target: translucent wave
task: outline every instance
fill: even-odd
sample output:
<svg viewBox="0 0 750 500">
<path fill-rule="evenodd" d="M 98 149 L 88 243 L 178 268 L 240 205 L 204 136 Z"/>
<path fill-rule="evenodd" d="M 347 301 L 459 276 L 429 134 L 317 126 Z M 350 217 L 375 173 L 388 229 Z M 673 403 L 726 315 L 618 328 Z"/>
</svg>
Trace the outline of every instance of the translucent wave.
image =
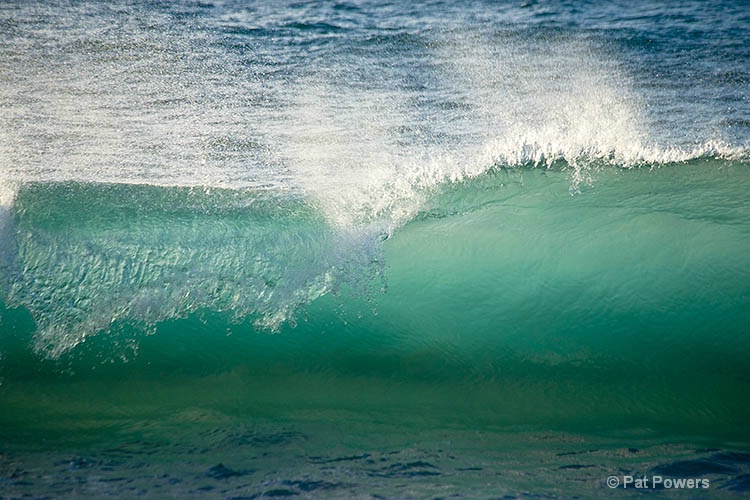
<svg viewBox="0 0 750 500">
<path fill-rule="evenodd" d="M 379 273 L 377 237 L 371 236 L 365 227 L 358 232 L 335 232 L 303 205 L 290 198 L 269 207 L 252 192 L 197 192 L 182 188 L 115 185 L 64 184 L 23 186 L 12 209 L 8 255 L 10 262 L 3 272 L 4 301 L 7 306 L 28 308 L 37 324 L 35 350 L 55 359 L 92 335 L 117 327 L 119 321 L 134 323 L 147 331 L 160 321 L 179 318 L 201 310 L 225 312 L 236 322 L 252 316 L 258 328 L 275 332 L 283 322 L 294 322 L 298 307 L 351 282 L 350 288 L 369 282 Z"/>
</svg>

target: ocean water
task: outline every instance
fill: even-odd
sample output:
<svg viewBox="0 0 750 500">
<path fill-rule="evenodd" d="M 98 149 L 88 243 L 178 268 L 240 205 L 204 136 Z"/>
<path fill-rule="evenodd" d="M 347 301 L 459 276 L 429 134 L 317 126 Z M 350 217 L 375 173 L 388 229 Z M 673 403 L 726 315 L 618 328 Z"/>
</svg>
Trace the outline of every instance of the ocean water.
<svg viewBox="0 0 750 500">
<path fill-rule="evenodd" d="M 735 498 L 750 492 L 750 11 L 745 2 L 566 1 L 272 2 L 132 0 L 120 3 L 9 1 L 0 3 L 0 498 L 78 498 L 608 498 L 652 493 L 673 498 Z"/>
</svg>

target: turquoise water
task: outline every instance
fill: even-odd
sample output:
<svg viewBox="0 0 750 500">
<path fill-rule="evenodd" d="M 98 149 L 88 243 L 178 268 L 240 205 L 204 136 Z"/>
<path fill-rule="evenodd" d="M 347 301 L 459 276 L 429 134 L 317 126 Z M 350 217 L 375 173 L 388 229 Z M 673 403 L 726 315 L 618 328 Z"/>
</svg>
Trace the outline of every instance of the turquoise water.
<svg viewBox="0 0 750 500">
<path fill-rule="evenodd" d="M 507 4 L 427 2 L 406 6 L 374 2 L 247 5 L 237 2 L 103 5 L 31 3 L 0 6 L 0 357 L 0 498 L 596 498 L 653 492 L 675 498 L 737 497 L 750 490 L 750 370 L 750 241 L 747 11 L 740 2 L 598 6 L 573 2 Z M 642 492 L 625 478 L 652 480 Z M 698 486 L 675 488 L 674 481 L 690 479 Z"/>
<path fill-rule="evenodd" d="M 344 497 L 365 492 L 401 497 L 464 491 L 470 496 L 551 488 L 565 496 L 577 491 L 579 479 L 593 496 L 610 470 L 663 467 L 672 455 L 697 462 L 696 473 L 728 488 L 741 483 L 746 461 L 728 464 L 694 449 L 743 450 L 747 443 L 748 323 L 748 206 L 742 201 L 750 175 L 745 163 L 703 159 L 651 169 L 602 169 L 595 183 L 571 197 L 566 170 L 500 169 L 473 180 L 435 189 L 413 220 L 387 238 L 381 233 L 337 234 L 302 200 L 265 193 L 81 184 L 31 185 L 18 191 L 5 228 L 16 240 L 9 273 L 13 278 L 3 313 L 3 435 L 9 464 L 52 446 L 56 481 L 69 483 L 71 470 L 98 477 L 103 485 L 59 489 L 64 495 L 129 494 L 110 475 L 153 496 L 155 486 L 170 487 L 166 476 L 147 480 L 133 470 L 133 457 L 146 452 L 148 467 L 180 479 L 179 495 L 202 495 L 218 462 L 238 473 L 218 482 L 230 493 L 263 490 L 257 474 L 239 473 L 241 467 L 266 472 L 282 491 L 305 492 L 281 481 L 312 480 L 309 494 Z M 294 308 L 283 324 L 274 326 L 267 316 L 277 305 Z M 41 477 L 11 491 L 56 491 Z M 511 480 L 485 478 L 487 468 L 522 475 Z M 232 279 L 209 281 L 209 277 L 242 268 Z M 568 461 L 573 452 L 586 454 L 585 465 Z M 406 477 L 413 478 L 407 491 L 396 486 Z M 118 316 L 107 325 L 91 320 Z M 322 473 L 330 484 L 315 485 Z"/>
</svg>

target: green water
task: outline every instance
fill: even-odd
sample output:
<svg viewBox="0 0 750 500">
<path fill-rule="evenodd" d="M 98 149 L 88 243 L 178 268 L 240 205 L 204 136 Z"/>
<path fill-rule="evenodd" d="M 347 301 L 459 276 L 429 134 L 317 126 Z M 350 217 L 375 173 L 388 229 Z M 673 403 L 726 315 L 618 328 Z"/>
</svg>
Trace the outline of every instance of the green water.
<svg viewBox="0 0 750 500">
<path fill-rule="evenodd" d="M 133 472 L 136 455 L 164 474 L 183 478 L 182 495 L 232 497 L 227 491 L 258 489 L 263 482 L 230 475 L 225 490 L 199 490 L 215 463 L 263 470 L 270 485 L 284 477 L 333 476 L 329 495 L 343 498 L 365 490 L 398 497 L 438 495 L 468 487 L 478 495 L 529 489 L 570 495 L 582 480 L 593 495 L 612 470 L 654 470 L 677 457 L 715 465 L 701 473 L 734 490 L 723 460 L 700 450 L 744 450 L 748 447 L 750 327 L 750 208 L 745 200 L 750 174 L 745 163 L 700 160 L 653 169 L 604 169 L 572 195 L 567 170 L 499 170 L 470 181 L 433 190 L 411 222 L 388 235 L 376 223 L 361 233 L 339 232 L 302 199 L 226 191 L 213 192 L 132 186 L 34 185 L 20 188 L 6 224 L 7 285 L 1 327 L 0 439 L 6 451 L 4 468 L 42 471 L 61 480 L 75 468 L 106 477 L 123 473 L 156 499 L 156 484 Z M 229 273 L 238 269 L 232 285 L 204 286 L 205 277 Z M 287 490 L 316 496 L 327 490 L 319 484 L 315 492 L 287 478 Z M 582 453 L 597 467 L 571 464 L 567 457 Z M 77 489 L 60 496 L 95 496 L 105 490 Z M 515 473 L 511 479 L 486 476 L 487 467 Z M 414 479 L 414 490 L 399 490 L 392 481 Z M 275 306 L 285 314 L 281 323 L 269 322 Z M 734 461 L 727 469 L 741 472 L 744 462 Z M 385 471 L 389 481 L 368 483 Z M 107 470 L 112 453 L 123 455 Z"/>
</svg>

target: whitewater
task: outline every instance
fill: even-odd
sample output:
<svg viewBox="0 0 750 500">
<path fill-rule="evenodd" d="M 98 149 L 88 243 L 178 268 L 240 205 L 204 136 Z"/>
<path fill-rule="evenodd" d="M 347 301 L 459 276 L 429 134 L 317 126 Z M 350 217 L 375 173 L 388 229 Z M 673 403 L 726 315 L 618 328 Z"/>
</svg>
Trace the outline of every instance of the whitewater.
<svg viewBox="0 0 750 500">
<path fill-rule="evenodd" d="M 306 2 L 251 5 L 233 1 L 136 3 L 116 4 L 25 2 L 0 5 L 0 498 L 28 495 L 58 498 L 266 498 L 282 496 L 345 498 L 522 497 L 532 495 L 593 498 L 611 494 L 608 476 L 660 475 L 672 484 L 711 484 L 698 495 L 728 497 L 748 491 L 748 376 L 750 309 L 750 130 L 748 94 L 750 18 L 742 3 L 662 5 L 644 1 L 597 6 L 567 2 L 418 2 L 409 6 L 378 2 Z"/>
</svg>

